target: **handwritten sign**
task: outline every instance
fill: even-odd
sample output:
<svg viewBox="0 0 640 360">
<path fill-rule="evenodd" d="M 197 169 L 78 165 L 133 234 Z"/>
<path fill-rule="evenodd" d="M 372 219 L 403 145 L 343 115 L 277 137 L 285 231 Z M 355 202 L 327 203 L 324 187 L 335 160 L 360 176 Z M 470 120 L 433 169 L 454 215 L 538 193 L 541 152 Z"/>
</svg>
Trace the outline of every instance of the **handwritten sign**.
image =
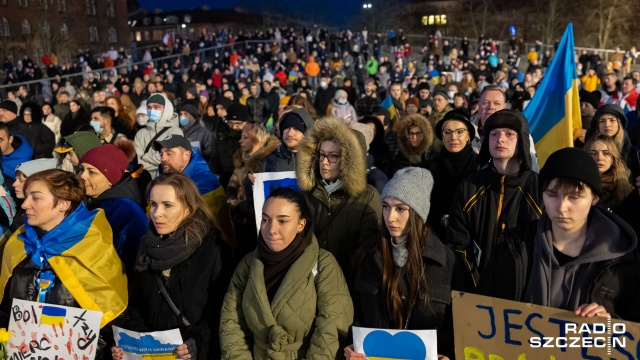
<svg viewBox="0 0 640 360">
<path fill-rule="evenodd" d="M 456 359 L 472 360 L 535 359 L 543 360 L 560 359 L 640 359 L 640 324 L 603 317 L 586 318 L 577 316 L 573 312 L 536 305 L 453 291 L 453 312 Z"/>
<path fill-rule="evenodd" d="M 57 360 L 74 359 L 89 360 L 95 358 L 97 347 L 102 313 L 94 311 L 36 302 L 14 299 L 11 310 L 9 329 L 13 333 L 7 347 L 8 359 L 15 360 L 35 359 L 42 360 Z"/>
<path fill-rule="evenodd" d="M 436 330 L 395 330 L 364 328 L 353 326 L 354 349 L 356 352 L 365 354 L 368 359 L 375 360 L 390 359 L 437 360 L 437 334 Z"/>
<path fill-rule="evenodd" d="M 161 360 L 173 360 L 177 358 L 173 353 L 176 347 L 182 344 L 183 342 L 179 329 L 164 331 L 141 333 L 131 331 L 120 328 L 113 325 L 114 334 L 114 338 L 117 347 L 123 349 L 125 355 L 124 360 L 142 360 L 146 359 Z"/>
<path fill-rule="evenodd" d="M 262 209 L 265 201 L 273 190 L 282 187 L 289 187 L 299 191 L 300 189 L 297 183 L 296 176 L 294 171 L 288 171 L 284 172 L 277 172 L 255 173 L 256 179 L 253 189 L 253 195 L 255 212 L 256 226 L 259 233 L 262 215 Z"/>
</svg>

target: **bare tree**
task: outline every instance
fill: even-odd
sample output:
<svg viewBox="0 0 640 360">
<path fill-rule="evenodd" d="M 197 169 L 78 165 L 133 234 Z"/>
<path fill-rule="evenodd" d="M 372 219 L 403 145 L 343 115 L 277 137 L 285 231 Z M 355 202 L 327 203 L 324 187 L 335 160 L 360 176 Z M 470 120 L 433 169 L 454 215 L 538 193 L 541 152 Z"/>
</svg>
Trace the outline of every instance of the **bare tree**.
<svg viewBox="0 0 640 360">
<path fill-rule="evenodd" d="M 491 0 L 482 0 L 480 1 L 470 1 L 467 6 L 468 10 L 468 17 L 470 21 L 476 37 L 478 37 L 481 35 L 486 34 L 487 30 L 487 25 L 488 19 L 490 15 Z"/>
<path fill-rule="evenodd" d="M 592 19 L 590 23 L 592 24 L 595 31 L 592 35 L 596 40 L 598 48 L 607 48 L 611 40 L 619 42 L 626 40 L 624 34 L 628 34 L 632 18 L 635 0 L 592 0 L 587 2 L 585 9 L 587 18 Z"/>
<path fill-rule="evenodd" d="M 567 0 L 535 0 L 535 8 L 538 20 L 538 28 L 541 41 L 546 44 L 551 44 L 558 36 L 568 21 L 566 16 L 568 8 L 570 4 Z"/>
</svg>

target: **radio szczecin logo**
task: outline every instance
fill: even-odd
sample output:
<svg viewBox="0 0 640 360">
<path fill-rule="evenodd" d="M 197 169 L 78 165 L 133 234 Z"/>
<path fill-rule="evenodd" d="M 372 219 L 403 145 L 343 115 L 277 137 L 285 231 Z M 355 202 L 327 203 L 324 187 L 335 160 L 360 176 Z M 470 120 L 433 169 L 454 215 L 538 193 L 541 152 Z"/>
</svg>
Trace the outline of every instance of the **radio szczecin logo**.
<svg viewBox="0 0 640 360">
<path fill-rule="evenodd" d="M 622 336 L 626 333 L 626 323 L 612 323 L 610 316 L 605 323 L 582 324 L 570 323 L 564 323 L 564 336 L 554 337 L 531 337 L 528 342 L 532 348 L 607 348 L 607 352 L 610 353 L 612 347 L 618 347 L 625 348 L 627 338 Z"/>
</svg>

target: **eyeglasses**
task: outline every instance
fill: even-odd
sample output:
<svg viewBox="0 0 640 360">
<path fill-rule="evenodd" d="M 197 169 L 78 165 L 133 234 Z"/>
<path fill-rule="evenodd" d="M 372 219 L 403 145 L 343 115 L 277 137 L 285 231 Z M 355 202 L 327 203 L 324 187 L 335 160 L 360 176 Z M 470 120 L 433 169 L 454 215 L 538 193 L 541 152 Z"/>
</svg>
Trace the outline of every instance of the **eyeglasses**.
<svg viewBox="0 0 640 360">
<path fill-rule="evenodd" d="M 444 130 L 443 132 L 443 136 L 446 138 L 452 138 L 454 134 L 458 137 L 462 136 L 466 131 L 467 133 L 467 129 L 458 129 L 454 130 Z"/>
<path fill-rule="evenodd" d="M 335 163 L 340 159 L 340 155 L 334 154 L 325 154 L 321 152 L 319 152 L 318 155 L 318 161 L 321 162 L 325 160 L 323 159 L 327 159 L 329 162 L 330 163 Z"/>
<path fill-rule="evenodd" d="M 414 137 L 418 138 L 423 136 L 423 132 L 421 131 L 417 132 L 410 132 L 408 133 L 409 137 L 409 138 Z"/>
</svg>

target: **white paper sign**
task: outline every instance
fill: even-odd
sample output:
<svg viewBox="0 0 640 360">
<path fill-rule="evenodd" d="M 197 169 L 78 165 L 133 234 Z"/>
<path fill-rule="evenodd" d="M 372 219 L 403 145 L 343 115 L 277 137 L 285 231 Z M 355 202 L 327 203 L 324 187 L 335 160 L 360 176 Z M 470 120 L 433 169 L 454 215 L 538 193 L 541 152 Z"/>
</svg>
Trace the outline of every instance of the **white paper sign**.
<svg viewBox="0 0 640 360">
<path fill-rule="evenodd" d="M 102 316 L 101 312 L 94 311 L 43 303 L 39 303 L 17 299 L 13 299 L 9 327 L 12 332 L 7 348 L 9 359 L 73 359 L 86 360 L 95 359 Z"/>
<path fill-rule="evenodd" d="M 173 353 L 176 347 L 182 344 L 183 342 L 179 329 L 164 331 L 140 333 L 123 329 L 113 325 L 114 335 L 114 339 L 117 347 L 122 349 L 125 353 L 124 360 L 141 360 L 145 359 L 164 360 L 177 359 Z"/>
<path fill-rule="evenodd" d="M 281 187 L 290 187 L 299 191 L 300 189 L 297 183 L 296 176 L 294 171 L 287 171 L 285 172 L 275 172 L 255 173 L 256 179 L 253 189 L 254 206 L 255 210 L 256 226 L 259 232 L 262 214 L 262 210 L 265 200 L 270 194 L 274 190 Z"/>
<path fill-rule="evenodd" d="M 359 353 L 363 353 L 370 359 L 390 359 L 437 360 L 437 334 L 436 330 L 393 330 L 365 328 L 353 326 L 354 350 Z"/>
</svg>

